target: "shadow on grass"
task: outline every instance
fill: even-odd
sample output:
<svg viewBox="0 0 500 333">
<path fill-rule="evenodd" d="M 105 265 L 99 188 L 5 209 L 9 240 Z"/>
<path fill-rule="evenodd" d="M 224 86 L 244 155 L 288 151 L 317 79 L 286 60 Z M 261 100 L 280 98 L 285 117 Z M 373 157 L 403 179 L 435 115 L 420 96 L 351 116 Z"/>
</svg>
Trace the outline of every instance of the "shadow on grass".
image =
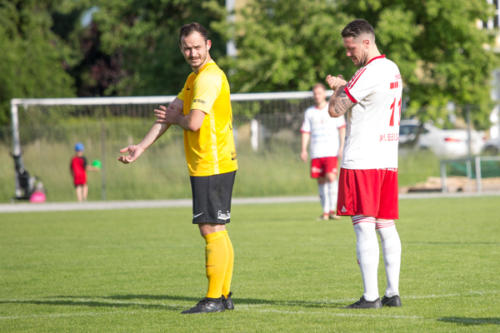
<svg viewBox="0 0 500 333">
<path fill-rule="evenodd" d="M 439 318 L 438 321 L 453 323 L 461 324 L 466 326 L 479 325 L 486 325 L 491 324 L 496 325 L 500 325 L 500 317 L 480 318 L 456 317 L 442 317 L 444 318 Z"/>
<path fill-rule="evenodd" d="M 39 305 L 72 306 L 104 307 L 115 308 L 125 308 L 130 307 L 159 310 L 174 311 L 179 311 L 186 308 L 185 306 L 139 302 L 144 300 L 157 301 L 183 301 L 195 303 L 199 301 L 200 298 L 172 295 L 160 295 L 128 294 L 126 295 L 96 296 L 72 296 L 62 295 L 51 297 L 46 297 L 46 299 L 0 300 L 0 304 L 30 304 Z M 233 298 L 236 305 L 260 305 L 281 306 L 311 308 L 341 308 L 346 305 L 342 303 L 314 301 L 290 300 L 276 300 L 245 298 Z"/>
<path fill-rule="evenodd" d="M 308 301 L 298 300 L 273 300 L 265 299 L 245 298 L 233 297 L 235 305 L 261 305 L 284 306 L 298 307 L 315 308 L 342 308 L 347 304 L 335 302 Z M 107 299 L 126 300 L 134 299 L 157 300 L 170 300 L 191 301 L 196 302 L 200 300 L 200 298 L 182 296 L 164 295 L 135 295 L 115 295 L 103 297 Z"/>
<path fill-rule="evenodd" d="M 63 298 L 60 300 L 46 300 L 42 299 L 24 300 L 4 300 L 0 301 L 0 304 L 27 304 L 42 305 L 65 306 L 78 306 L 97 307 L 120 308 L 126 308 L 130 307 L 148 309 L 172 311 L 179 311 L 184 308 L 176 305 L 156 304 L 149 304 L 128 302 L 130 303 L 122 302 L 116 303 L 91 300 L 81 300 L 87 298 L 88 297 L 63 296 L 54 298 Z M 89 297 L 95 299 L 100 297 Z"/>
</svg>

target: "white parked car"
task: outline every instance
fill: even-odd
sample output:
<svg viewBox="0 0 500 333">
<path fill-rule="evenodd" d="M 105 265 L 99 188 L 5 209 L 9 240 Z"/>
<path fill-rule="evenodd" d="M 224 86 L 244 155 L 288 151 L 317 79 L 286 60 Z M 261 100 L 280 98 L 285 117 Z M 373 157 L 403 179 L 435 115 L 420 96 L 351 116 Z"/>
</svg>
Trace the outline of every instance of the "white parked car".
<svg viewBox="0 0 500 333">
<path fill-rule="evenodd" d="M 459 129 L 447 130 L 438 128 L 429 123 L 422 124 L 422 131 L 418 139 L 417 146 L 423 149 L 429 149 L 439 156 L 447 158 L 455 158 L 466 157 L 468 153 L 468 137 L 467 130 L 463 129 Z M 401 120 L 400 127 L 400 134 L 399 138 L 401 144 L 410 143 L 416 139 L 420 124 L 417 120 Z M 472 154 L 479 154 L 484 144 L 483 134 L 473 130 L 471 133 L 471 148 Z"/>
<path fill-rule="evenodd" d="M 485 142 L 485 143 L 482 149 L 482 152 L 486 154 L 499 154 L 500 152 L 500 136 L 499 138 L 491 139 Z"/>
</svg>

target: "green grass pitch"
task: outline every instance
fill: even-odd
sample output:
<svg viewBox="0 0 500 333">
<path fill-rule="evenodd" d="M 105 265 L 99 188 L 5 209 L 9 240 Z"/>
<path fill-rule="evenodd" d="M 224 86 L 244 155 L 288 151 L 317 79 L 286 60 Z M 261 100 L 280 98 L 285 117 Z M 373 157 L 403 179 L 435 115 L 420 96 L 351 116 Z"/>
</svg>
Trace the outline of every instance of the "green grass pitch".
<svg viewBox="0 0 500 333">
<path fill-rule="evenodd" d="M 234 205 L 229 230 L 235 249 L 236 258 L 233 288 L 236 311 L 217 314 L 181 315 L 180 311 L 194 305 L 204 294 L 206 287 L 204 272 L 204 242 L 190 221 L 190 208 L 0 214 L 0 332 L 337 332 L 500 332 L 500 197 L 464 198 L 404 200 L 400 202 L 400 220 L 397 224 L 403 244 L 401 283 L 402 308 L 373 310 L 348 310 L 342 308 L 362 296 L 362 284 L 355 256 L 355 237 L 349 218 L 321 223 L 315 220 L 320 204 L 308 203 L 296 204 Z M 385 277 L 382 260 L 379 267 L 379 293 L 384 291 Z"/>
</svg>

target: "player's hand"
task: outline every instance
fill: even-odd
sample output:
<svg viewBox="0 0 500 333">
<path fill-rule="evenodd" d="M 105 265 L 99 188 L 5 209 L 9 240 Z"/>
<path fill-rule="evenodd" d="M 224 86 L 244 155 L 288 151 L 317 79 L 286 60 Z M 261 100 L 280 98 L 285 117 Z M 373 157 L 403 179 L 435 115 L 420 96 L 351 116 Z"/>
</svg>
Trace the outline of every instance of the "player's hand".
<svg viewBox="0 0 500 333">
<path fill-rule="evenodd" d="M 179 122 L 179 118 L 182 114 L 182 111 L 178 110 L 177 110 L 172 106 L 167 107 L 163 105 L 160 105 L 159 108 L 153 110 L 158 123 L 174 124 L 178 124 Z"/>
<path fill-rule="evenodd" d="M 134 162 L 144 151 L 145 150 L 141 147 L 137 145 L 131 145 L 129 146 L 121 149 L 119 153 L 126 154 L 124 155 L 119 156 L 118 161 L 123 162 L 121 163 L 128 164 Z"/>
<path fill-rule="evenodd" d="M 300 155 L 301 159 L 305 162 L 309 161 L 308 160 L 308 152 L 306 151 L 302 151 Z"/>
<path fill-rule="evenodd" d="M 346 85 L 347 83 L 344 79 L 342 75 L 335 76 L 329 75 L 326 77 L 326 81 L 329 87 L 333 90 L 335 90 L 342 86 Z"/>
<path fill-rule="evenodd" d="M 156 109 L 154 109 L 154 113 L 156 118 L 158 122 L 162 123 L 166 123 L 166 119 L 167 109 L 168 108 L 163 105 L 161 105 Z"/>
</svg>

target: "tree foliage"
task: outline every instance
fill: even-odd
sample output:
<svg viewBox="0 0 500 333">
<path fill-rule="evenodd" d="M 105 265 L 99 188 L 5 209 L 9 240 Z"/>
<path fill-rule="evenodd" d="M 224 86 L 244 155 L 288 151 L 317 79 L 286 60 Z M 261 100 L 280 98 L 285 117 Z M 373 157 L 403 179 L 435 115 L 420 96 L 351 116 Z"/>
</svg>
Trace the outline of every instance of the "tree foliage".
<svg viewBox="0 0 500 333">
<path fill-rule="evenodd" d="M 445 119 L 447 110 L 445 106 L 451 101 L 460 106 L 471 105 L 475 122 L 480 126 L 485 126 L 492 106 L 490 96 L 492 72 L 499 64 L 498 57 L 493 51 L 494 34 L 478 27 L 478 23 L 494 15 L 486 1 L 480 0 L 366 0 L 353 2 L 344 0 L 343 10 L 354 17 L 363 17 L 374 24 L 381 50 L 399 65 L 406 85 L 405 93 L 409 100 L 408 114 L 416 115 L 423 120 Z"/>
<path fill-rule="evenodd" d="M 74 96 L 73 85 L 74 81 L 66 70 L 73 62 L 76 55 L 64 43 L 62 39 L 51 30 L 53 23 L 50 13 L 57 4 L 56 1 L 24 0 L 0 0 L 0 43 L 1 47 L 0 58 L 0 124 L 5 124 L 8 119 L 10 98 L 28 97 L 61 97 Z"/>
<path fill-rule="evenodd" d="M 338 32 L 348 17 L 340 11 L 333 1 L 317 1 L 301 0 L 297 1 L 273 0 L 262 1 L 248 1 L 247 6 L 237 13 L 235 24 L 223 23 L 214 25 L 215 29 L 221 33 L 225 33 L 225 38 L 233 38 L 237 44 L 238 53 L 237 57 L 226 57 L 220 64 L 229 68 L 232 74 L 230 80 L 235 91 L 244 92 L 298 90 L 308 90 L 316 81 L 321 80 L 331 71 L 346 72 L 345 62 L 342 61 L 342 41 L 338 36 Z"/>
<path fill-rule="evenodd" d="M 238 52 L 237 57 L 226 57 L 222 63 L 229 67 L 234 91 L 274 91 L 310 89 L 313 83 L 319 81 L 323 82 L 327 73 L 351 76 L 355 70 L 350 59 L 345 56 L 340 33 L 345 24 L 355 18 L 364 18 L 374 25 L 380 50 L 399 65 L 405 84 L 405 93 L 408 103 L 408 115 L 416 115 L 423 120 L 445 118 L 447 103 L 452 101 L 459 105 L 475 105 L 474 119 L 483 126 L 491 109 L 490 91 L 491 73 L 498 64 L 498 58 L 492 50 L 493 37 L 486 30 L 477 28 L 478 19 L 485 20 L 492 15 L 490 6 L 483 0 L 362 0 L 358 1 L 298 0 L 292 2 L 285 0 L 250 0 L 245 8 L 237 13 L 237 20 L 233 23 L 216 23 L 215 28 L 236 41 Z"/>
<path fill-rule="evenodd" d="M 204 9 L 203 2 L 195 2 L 187 0 L 149 0 L 145 1 L 129 0 L 103 0 L 96 3 L 99 9 L 94 15 L 94 21 L 100 33 L 101 51 L 108 55 L 118 58 L 124 71 L 123 76 L 117 83 L 110 86 L 106 94 L 135 95 L 174 94 L 180 90 L 187 75 L 191 70 L 184 60 L 178 45 L 178 32 L 181 25 L 196 21 L 208 27 L 210 22 L 216 18 Z M 212 55 L 216 57 L 224 52 L 225 45 L 218 35 L 214 33 L 211 37 L 214 42 L 212 49 Z"/>
<path fill-rule="evenodd" d="M 198 20 L 212 31 L 212 55 L 229 75 L 233 92 L 308 90 L 317 81 L 323 82 L 327 74 L 341 74 L 348 78 L 357 70 L 345 55 L 340 32 L 347 22 L 357 17 L 364 17 L 374 25 L 380 50 L 399 65 L 404 79 L 408 115 L 417 115 L 421 120 L 446 118 L 446 106 L 451 100 L 457 105 L 474 105 L 473 118 L 477 124 L 485 125 L 491 108 L 490 91 L 491 73 L 498 65 L 498 57 L 493 51 L 494 35 L 476 26 L 479 21 L 495 15 L 486 0 L 294 0 L 247 0 L 237 12 L 235 22 L 228 20 L 223 0 L 190 1 L 180 0 L 0 0 L 0 125 L 8 119 L 8 105 L 11 98 L 122 95 L 177 94 L 190 70 L 178 49 L 178 29 L 182 24 Z M 225 41 L 230 39 L 236 42 L 238 53 L 236 57 L 225 56 Z M 91 24 L 83 25 L 81 19 L 89 10 L 93 11 Z"/>
</svg>

